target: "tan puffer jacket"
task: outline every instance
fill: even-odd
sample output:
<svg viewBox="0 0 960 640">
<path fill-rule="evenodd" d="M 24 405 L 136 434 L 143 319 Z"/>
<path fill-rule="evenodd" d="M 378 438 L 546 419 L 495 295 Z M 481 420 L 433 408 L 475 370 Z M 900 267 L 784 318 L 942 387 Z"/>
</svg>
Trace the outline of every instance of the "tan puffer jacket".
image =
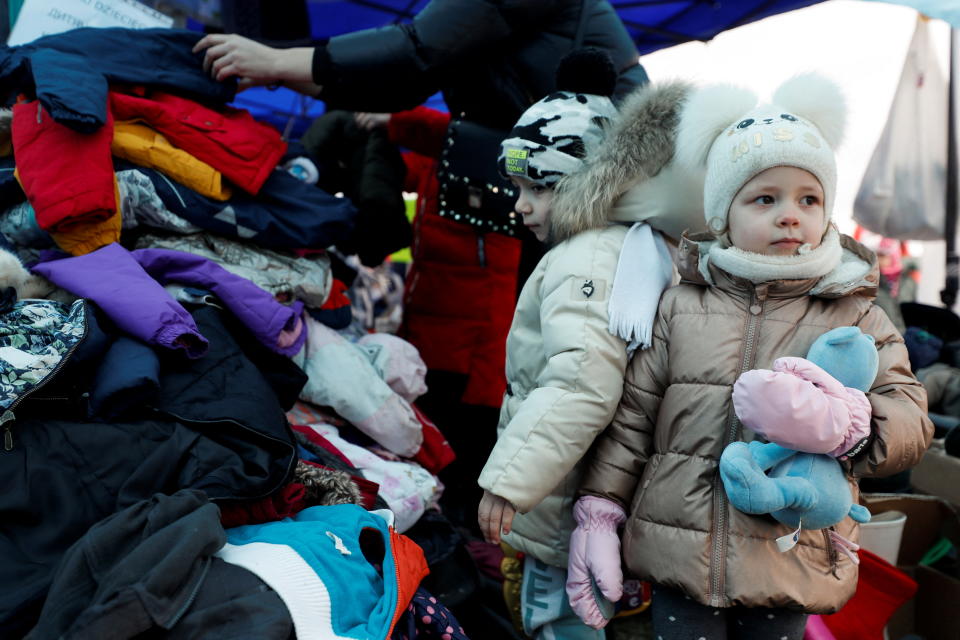
<svg viewBox="0 0 960 640">
<path fill-rule="evenodd" d="M 611 426 L 599 437 L 582 492 L 605 497 L 626 506 L 629 515 L 622 538 L 623 556 L 629 569 L 659 584 L 681 590 L 703 604 L 718 607 L 738 605 L 800 609 L 813 613 L 835 612 L 855 592 L 858 568 L 832 545 L 826 530 L 804 530 L 795 549 L 780 554 L 774 540 L 790 531 L 770 517 L 745 515 L 729 505 L 718 472 L 718 459 L 729 441 L 754 439 L 734 416 L 731 399 L 732 385 L 743 371 L 768 367 L 780 356 L 804 356 L 814 340 L 829 328 L 854 324 L 875 338 L 880 357 L 878 376 L 867 396 L 871 402 L 874 441 L 852 466 L 852 476 L 886 476 L 916 464 L 929 444 L 934 430 L 926 414 L 926 392 L 911 372 L 904 342 L 881 309 L 870 302 L 879 279 L 874 255 L 848 237 L 842 237 L 842 246 L 863 260 L 862 275 L 809 296 L 817 280 L 783 281 L 754 285 L 711 266 L 712 287 L 698 273 L 700 250 L 695 238 L 684 238 L 680 245 L 679 267 L 684 282 L 663 294 L 652 347 L 638 354 L 628 367 L 622 400 Z M 848 517 L 834 528 L 844 537 L 856 541 L 860 535 L 856 524 Z M 856 480 L 850 479 L 851 490 L 858 496 Z"/>
</svg>

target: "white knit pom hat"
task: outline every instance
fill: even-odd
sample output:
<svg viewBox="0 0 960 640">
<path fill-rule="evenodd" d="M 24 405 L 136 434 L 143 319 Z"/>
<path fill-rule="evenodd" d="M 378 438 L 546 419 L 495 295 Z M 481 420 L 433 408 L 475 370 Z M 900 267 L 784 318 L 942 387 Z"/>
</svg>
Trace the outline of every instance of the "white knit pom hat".
<svg viewBox="0 0 960 640">
<path fill-rule="evenodd" d="M 842 139 L 845 115 L 845 103 L 839 87 L 823 76 L 807 73 L 788 80 L 774 94 L 772 103 L 758 106 L 755 94 L 743 88 L 724 85 L 709 86 L 694 91 L 688 100 L 681 115 L 677 140 L 677 161 L 691 168 L 706 168 L 704 191 L 704 214 L 708 228 L 718 236 L 726 232 L 730 204 L 743 185 L 764 170 L 779 166 L 797 167 L 808 171 L 818 179 L 824 191 L 825 232 L 831 219 L 837 179 L 835 149 Z"/>
</svg>

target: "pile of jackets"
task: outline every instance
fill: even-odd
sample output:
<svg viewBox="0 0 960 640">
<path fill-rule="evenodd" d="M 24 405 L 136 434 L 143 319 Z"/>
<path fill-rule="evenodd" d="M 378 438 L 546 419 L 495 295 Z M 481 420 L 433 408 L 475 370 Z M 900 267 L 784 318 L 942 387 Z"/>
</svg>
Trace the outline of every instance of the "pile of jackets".
<svg viewBox="0 0 960 640">
<path fill-rule="evenodd" d="M 420 585 L 429 564 L 420 547 L 406 535 L 440 496 L 436 474 L 455 457 L 441 432 L 413 403 L 424 393 L 426 368 L 413 345 L 391 335 L 351 336 L 348 291 L 327 248 L 354 245 L 363 232 L 353 201 L 327 192 L 281 169 L 290 152 L 277 131 L 228 106 L 236 85 L 211 81 L 192 48 L 201 35 L 177 30 L 78 29 L 0 51 L 0 80 L 16 100 L 0 117 L 0 424 L 4 440 L 0 470 L 0 551 L 7 560 L 0 570 L 0 637 L 40 637 L 231 636 L 241 632 L 265 638 L 384 637 L 430 627 L 422 610 L 430 606 L 438 632 L 465 638 L 455 619 Z"/>
</svg>

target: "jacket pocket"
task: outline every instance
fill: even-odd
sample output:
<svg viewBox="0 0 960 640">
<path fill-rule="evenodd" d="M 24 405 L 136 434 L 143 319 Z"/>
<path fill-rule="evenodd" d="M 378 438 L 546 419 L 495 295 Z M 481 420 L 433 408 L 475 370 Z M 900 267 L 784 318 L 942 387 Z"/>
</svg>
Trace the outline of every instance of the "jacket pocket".
<svg viewBox="0 0 960 640">
<path fill-rule="evenodd" d="M 198 130 L 205 132 L 220 132 L 224 131 L 224 119 L 222 115 L 215 112 L 197 109 L 186 112 L 180 115 L 179 120 L 181 123 Z"/>
<path fill-rule="evenodd" d="M 658 469 L 662 460 L 662 455 L 655 453 L 648 461 L 641 475 L 639 486 L 635 493 L 631 506 L 630 513 L 633 514 L 637 513 L 647 490 L 654 480 Z"/>
<path fill-rule="evenodd" d="M 272 149 L 268 147 L 272 137 L 256 127 L 255 123 L 246 123 L 208 109 L 198 107 L 181 112 L 178 117 L 179 124 L 192 130 L 207 140 L 216 150 L 207 147 L 207 153 L 214 153 L 217 157 L 230 156 L 246 161 L 253 161 L 268 157 Z M 184 149 L 191 153 L 192 149 Z M 216 163 L 210 162 L 216 167 Z"/>
</svg>

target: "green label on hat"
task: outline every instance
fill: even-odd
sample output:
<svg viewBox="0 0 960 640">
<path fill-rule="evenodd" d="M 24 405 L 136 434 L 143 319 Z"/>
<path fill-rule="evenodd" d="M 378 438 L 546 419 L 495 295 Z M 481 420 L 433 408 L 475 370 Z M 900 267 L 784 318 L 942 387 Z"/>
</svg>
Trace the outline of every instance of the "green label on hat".
<svg viewBox="0 0 960 640">
<path fill-rule="evenodd" d="M 528 149 L 511 149 L 507 148 L 505 156 L 505 169 L 507 174 L 513 175 L 526 176 L 527 172 L 528 153 Z"/>
</svg>

